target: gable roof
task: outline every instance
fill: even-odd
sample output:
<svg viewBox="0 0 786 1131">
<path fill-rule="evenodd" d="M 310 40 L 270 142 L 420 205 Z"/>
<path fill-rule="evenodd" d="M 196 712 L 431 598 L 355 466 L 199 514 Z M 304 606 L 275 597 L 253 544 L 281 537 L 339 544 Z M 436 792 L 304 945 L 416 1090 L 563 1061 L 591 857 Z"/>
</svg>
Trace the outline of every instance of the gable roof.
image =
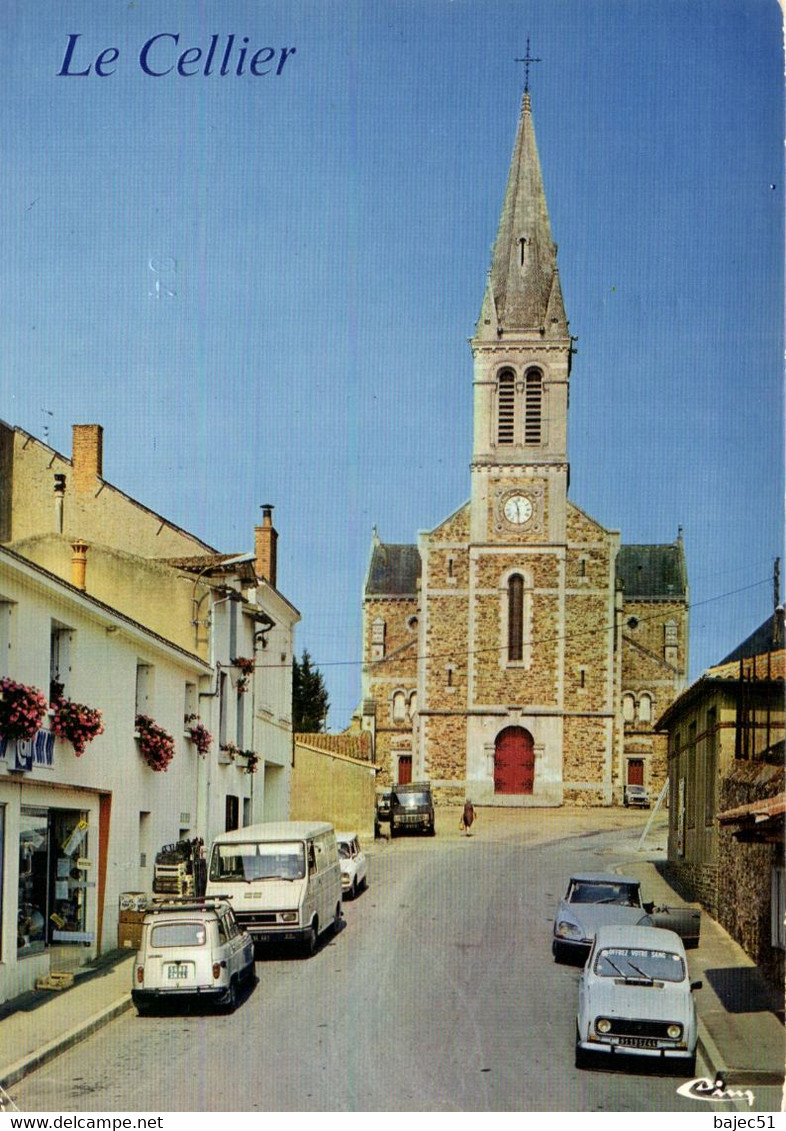
<svg viewBox="0 0 786 1131">
<path fill-rule="evenodd" d="M 616 577 L 623 590 L 625 599 L 666 600 L 686 600 L 688 593 L 686 565 L 682 541 L 678 539 L 676 543 L 666 544 L 621 545 L 616 561 Z"/>
<path fill-rule="evenodd" d="M 406 544 L 385 544 L 376 541 L 372 549 L 372 553 L 366 580 L 365 597 L 380 596 L 415 597 L 417 593 L 417 583 L 421 575 L 421 560 L 417 546 Z"/>
<path fill-rule="evenodd" d="M 776 616 L 771 616 L 720 662 L 721 665 L 776 651 L 784 647 L 782 627 L 776 629 Z"/>
</svg>

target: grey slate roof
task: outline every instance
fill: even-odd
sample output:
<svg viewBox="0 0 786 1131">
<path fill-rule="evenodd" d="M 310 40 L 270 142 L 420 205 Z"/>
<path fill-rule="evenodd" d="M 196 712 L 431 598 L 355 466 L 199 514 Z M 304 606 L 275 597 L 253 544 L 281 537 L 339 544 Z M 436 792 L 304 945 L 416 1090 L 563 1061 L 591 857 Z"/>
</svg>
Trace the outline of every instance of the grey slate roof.
<svg viewBox="0 0 786 1131">
<path fill-rule="evenodd" d="M 376 543 L 373 548 L 366 582 L 365 593 L 366 597 L 379 596 L 416 596 L 417 582 L 421 574 L 421 561 L 417 545 Z"/>
<path fill-rule="evenodd" d="M 628 599 L 651 599 L 655 600 L 682 599 L 687 598 L 687 573 L 682 541 L 671 544 L 634 545 L 621 546 L 616 561 L 616 579 L 622 585 L 624 597 Z"/>
<path fill-rule="evenodd" d="M 720 662 L 721 665 L 757 656 L 762 656 L 769 652 L 778 651 L 784 647 L 782 628 L 776 635 L 776 626 L 775 617 L 771 616 Z"/>
</svg>

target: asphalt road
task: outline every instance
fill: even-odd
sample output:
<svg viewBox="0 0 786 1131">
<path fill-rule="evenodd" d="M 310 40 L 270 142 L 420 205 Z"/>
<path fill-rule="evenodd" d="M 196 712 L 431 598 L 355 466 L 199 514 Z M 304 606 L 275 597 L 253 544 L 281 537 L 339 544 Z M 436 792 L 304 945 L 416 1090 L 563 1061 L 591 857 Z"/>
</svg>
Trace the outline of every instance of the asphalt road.
<svg viewBox="0 0 786 1131">
<path fill-rule="evenodd" d="M 553 963 L 550 950 L 551 919 L 569 871 L 604 870 L 624 863 L 636 821 L 632 814 L 602 814 L 603 833 L 587 832 L 599 818 L 567 819 L 559 812 L 481 814 L 471 837 L 459 836 L 452 819 L 441 815 L 436 838 L 403 838 L 373 846 L 367 891 L 345 906 L 344 928 L 309 960 L 279 952 L 257 962 L 258 983 L 231 1017 L 204 1012 L 139 1018 L 131 1011 L 14 1087 L 14 1099 L 22 1111 L 371 1111 L 695 1111 L 695 1103 L 676 1094 L 682 1079 L 637 1066 L 634 1071 L 578 1071 L 572 1066 L 578 969 Z"/>
</svg>

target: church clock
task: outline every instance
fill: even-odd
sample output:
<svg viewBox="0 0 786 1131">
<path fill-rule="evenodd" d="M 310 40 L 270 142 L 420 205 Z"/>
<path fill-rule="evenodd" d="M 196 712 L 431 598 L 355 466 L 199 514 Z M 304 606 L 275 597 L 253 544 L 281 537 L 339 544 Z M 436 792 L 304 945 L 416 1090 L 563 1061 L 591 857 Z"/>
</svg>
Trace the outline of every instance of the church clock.
<svg viewBox="0 0 786 1131">
<path fill-rule="evenodd" d="M 530 519 L 533 512 L 533 506 L 532 502 L 526 495 L 520 494 L 514 494 L 506 499 L 503 508 L 503 513 L 507 521 L 514 525 L 525 525 Z"/>
</svg>

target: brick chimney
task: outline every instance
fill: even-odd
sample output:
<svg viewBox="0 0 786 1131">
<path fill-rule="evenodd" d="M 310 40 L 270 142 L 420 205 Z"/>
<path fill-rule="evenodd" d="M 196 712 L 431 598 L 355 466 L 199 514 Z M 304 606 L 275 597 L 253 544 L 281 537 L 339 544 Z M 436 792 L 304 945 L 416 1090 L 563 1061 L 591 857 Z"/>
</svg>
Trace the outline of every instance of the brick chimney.
<svg viewBox="0 0 786 1131">
<path fill-rule="evenodd" d="M 262 525 L 255 527 L 255 553 L 256 557 L 255 570 L 257 575 L 267 581 L 274 587 L 276 586 L 277 556 L 277 541 L 278 535 L 272 524 L 272 505 L 266 504 L 261 507 L 263 514 Z"/>
<path fill-rule="evenodd" d="M 103 428 L 98 424 L 85 425 L 73 425 L 72 434 L 72 460 L 74 472 L 74 486 L 78 492 L 84 493 L 95 489 L 97 485 L 96 480 L 102 477 Z"/>
<path fill-rule="evenodd" d="M 87 552 L 89 548 L 89 544 L 81 540 L 78 540 L 72 543 L 72 548 L 73 554 L 71 562 L 71 583 L 77 588 L 86 592 L 86 574 Z"/>
</svg>

